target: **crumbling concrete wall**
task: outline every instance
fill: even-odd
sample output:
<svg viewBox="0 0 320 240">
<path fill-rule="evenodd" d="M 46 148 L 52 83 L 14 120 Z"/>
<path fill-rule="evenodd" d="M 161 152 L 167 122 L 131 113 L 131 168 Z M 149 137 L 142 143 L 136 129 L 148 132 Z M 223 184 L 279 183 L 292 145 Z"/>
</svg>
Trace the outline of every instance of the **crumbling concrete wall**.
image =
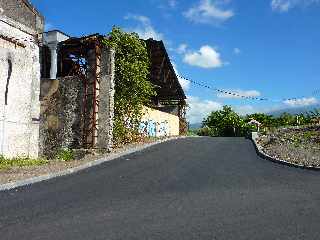
<svg viewBox="0 0 320 240">
<path fill-rule="evenodd" d="M 11 6 L 12 1 L 5 1 L 1 0 L 0 3 L 0 95 L 0 154 L 10 158 L 12 157 L 21 156 L 38 157 L 39 126 L 40 104 L 39 100 L 40 86 L 40 77 L 39 48 L 35 36 L 38 32 L 38 30 L 43 28 L 41 22 L 28 26 L 14 20 L 19 20 L 19 13 L 10 15 L 10 9 L 19 7 L 17 6 Z M 17 19 L 11 19 L 11 17 L 16 15 Z"/>
<path fill-rule="evenodd" d="M 42 156 L 46 156 L 50 158 L 55 156 L 60 149 L 67 149 L 80 148 L 82 140 L 81 138 L 82 134 L 81 129 L 81 117 L 83 94 L 82 80 L 77 77 L 63 77 L 56 80 L 42 79 L 41 86 L 41 114 L 40 137 L 40 153 Z"/>
<path fill-rule="evenodd" d="M 83 79 L 76 76 L 62 77 L 56 80 L 44 79 L 41 80 L 41 114 L 40 137 L 40 145 L 41 155 L 51 158 L 55 156 L 60 149 L 75 149 L 84 148 L 83 120 L 88 121 L 90 116 L 83 116 L 84 102 L 84 86 Z M 99 92 L 98 96 L 99 100 L 99 104 L 97 110 L 98 127 L 97 134 L 97 143 L 96 148 L 109 151 L 112 146 L 113 125 L 114 111 L 114 76 L 115 70 L 114 59 L 115 55 L 114 51 L 103 47 L 102 52 L 100 66 L 100 77 Z M 93 114 L 89 110 L 89 114 Z"/>
</svg>

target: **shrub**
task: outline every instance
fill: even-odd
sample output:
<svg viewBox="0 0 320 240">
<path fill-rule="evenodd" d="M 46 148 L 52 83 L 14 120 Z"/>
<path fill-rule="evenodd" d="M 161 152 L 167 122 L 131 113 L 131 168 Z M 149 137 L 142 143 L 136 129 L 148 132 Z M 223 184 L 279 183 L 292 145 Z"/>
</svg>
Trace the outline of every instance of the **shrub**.
<svg viewBox="0 0 320 240">
<path fill-rule="evenodd" d="M 70 149 L 60 149 L 56 155 L 55 159 L 62 161 L 70 161 L 74 160 L 75 156 L 74 155 L 74 151 Z"/>
<path fill-rule="evenodd" d="M 143 105 L 149 105 L 152 97 L 156 94 L 153 86 L 149 80 L 150 68 L 150 62 L 147 49 L 145 42 L 140 40 L 138 34 L 134 33 L 128 33 L 124 32 L 119 28 L 114 27 L 108 37 L 104 42 L 106 45 L 115 49 L 115 101 L 114 105 L 115 113 L 115 117 L 113 133 L 114 137 L 115 145 L 119 145 L 125 143 L 130 142 L 137 138 L 139 133 L 138 129 L 142 114 L 142 109 Z"/>
</svg>

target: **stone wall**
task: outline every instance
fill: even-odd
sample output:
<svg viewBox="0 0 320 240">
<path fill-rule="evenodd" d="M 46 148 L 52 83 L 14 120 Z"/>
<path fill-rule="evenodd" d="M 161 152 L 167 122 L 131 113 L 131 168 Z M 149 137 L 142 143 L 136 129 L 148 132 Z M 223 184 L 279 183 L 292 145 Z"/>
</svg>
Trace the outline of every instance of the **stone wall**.
<svg viewBox="0 0 320 240">
<path fill-rule="evenodd" d="M 40 151 L 42 156 L 53 157 L 61 149 L 66 149 L 79 148 L 81 145 L 81 138 L 82 134 L 81 129 L 81 120 L 83 85 L 81 80 L 77 77 L 64 77 L 56 80 L 42 79 L 41 84 L 41 114 L 40 137 Z"/>
<path fill-rule="evenodd" d="M 51 158 L 55 156 L 60 149 L 74 149 L 83 148 L 83 126 L 82 122 L 83 118 L 83 108 L 84 90 L 83 81 L 77 77 L 63 77 L 56 80 L 42 79 L 41 84 L 41 115 L 40 138 L 40 143 L 41 155 Z M 114 62 L 114 51 L 103 47 L 102 51 L 100 76 L 99 94 L 98 95 L 100 100 L 97 117 L 98 121 L 97 140 L 97 149 L 109 150 L 112 146 L 113 116 L 114 116 L 114 73 L 115 69 Z M 84 117 L 88 122 L 88 116 Z"/>
<path fill-rule="evenodd" d="M 21 156 L 38 157 L 38 151 L 39 125 L 40 103 L 39 101 L 40 81 L 39 47 L 36 42 L 29 33 L 21 30 L 26 26 L 17 24 L 14 21 L 9 24 L 4 21 L 3 15 L 0 14 L 0 94 L 0 154 L 10 158 L 12 157 Z M 2 0 L 0 7 L 6 6 Z M 15 39 L 14 41 L 9 39 Z"/>
</svg>

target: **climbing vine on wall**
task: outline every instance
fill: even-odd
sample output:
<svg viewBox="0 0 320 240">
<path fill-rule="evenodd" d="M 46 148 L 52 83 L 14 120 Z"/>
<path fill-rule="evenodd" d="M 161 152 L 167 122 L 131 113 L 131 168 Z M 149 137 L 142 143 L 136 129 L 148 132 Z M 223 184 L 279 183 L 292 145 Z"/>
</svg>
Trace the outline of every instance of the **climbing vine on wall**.
<svg viewBox="0 0 320 240">
<path fill-rule="evenodd" d="M 142 109 L 143 105 L 148 105 L 151 101 L 152 96 L 156 94 L 150 81 L 148 80 L 150 71 L 150 62 L 145 42 L 141 41 L 137 33 L 128 33 L 121 30 L 120 28 L 114 27 L 104 42 L 108 46 L 116 50 L 115 59 L 115 117 L 113 134 L 115 142 L 117 145 L 133 141 L 138 137 L 138 130 L 140 121 L 142 114 Z"/>
</svg>

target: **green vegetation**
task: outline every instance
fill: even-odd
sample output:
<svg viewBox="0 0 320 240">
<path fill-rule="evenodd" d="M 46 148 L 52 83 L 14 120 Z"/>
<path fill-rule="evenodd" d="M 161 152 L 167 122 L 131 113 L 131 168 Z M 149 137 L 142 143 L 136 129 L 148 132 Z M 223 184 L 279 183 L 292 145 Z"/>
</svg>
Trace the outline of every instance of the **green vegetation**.
<svg viewBox="0 0 320 240">
<path fill-rule="evenodd" d="M 0 155 L 0 169 L 7 169 L 15 167 L 35 166 L 43 165 L 48 163 L 50 161 L 43 159 L 37 159 L 23 158 L 25 157 L 20 158 L 16 158 L 8 159 Z"/>
<path fill-rule="evenodd" d="M 64 161 L 66 162 L 71 161 L 75 159 L 74 152 L 73 150 L 69 149 L 60 149 L 57 154 L 55 158 L 60 161 Z"/>
<path fill-rule="evenodd" d="M 212 112 L 207 118 L 203 120 L 202 124 L 202 128 L 198 129 L 196 133 L 201 136 L 211 136 L 215 137 L 220 136 L 245 136 L 252 131 L 257 131 L 256 127 L 248 124 L 252 119 L 256 120 L 262 124 L 260 131 L 264 132 L 264 131 L 281 127 L 297 126 L 301 126 L 306 125 L 313 123 L 313 119 L 318 119 L 320 116 L 320 111 L 316 110 L 303 114 L 297 115 L 293 115 L 286 113 L 284 113 L 278 117 L 276 117 L 262 113 L 257 113 L 249 115 L 242 117 L 237 114 L 230 106 L 224 106 L 222 110 Z M 312 134 L 310 133 L 306 133 L 305 138 L 311 138 Z M 298 141 L 293 140 L 294 143 Z"/>
<path fill-rule="evenodd" d="M 198 134 L 197 130 L 188 130 L 186 135 L 189 136 L 197 136 Z"/>
<path fill-rule="evenodd" d="M 149 80 L 150 68 L 150 62 L 145 42 L 141 41 L 137 33 L 128 33 L 124 32 L 119 28 L 114 27 L 108 37 L 104 42 L 108 46 L 116 50 L 115 59 L 115 115 L 114 128 L 113 132 L 114 136 L 115 144 L 118 145 L 134 141 L 138 136 L 138 129 L 142 113 L 142 109 L 143 105 L 149 105 L 152 97 L 156 94 L 153 86 Z"/>
<path fill-rule="evenodd" d="M 220 136 L 225 136 L 229 137 L 234 136 L 243 136 L 250 130 L 244 119 L 237 114 L 230 106 L 224 106 L 222 110 L 216 111 L 211 113 L 203 122 L 203 128 L 199 130 L 199 135 L 211 136 L 215 137 Z"/>
</svg>

